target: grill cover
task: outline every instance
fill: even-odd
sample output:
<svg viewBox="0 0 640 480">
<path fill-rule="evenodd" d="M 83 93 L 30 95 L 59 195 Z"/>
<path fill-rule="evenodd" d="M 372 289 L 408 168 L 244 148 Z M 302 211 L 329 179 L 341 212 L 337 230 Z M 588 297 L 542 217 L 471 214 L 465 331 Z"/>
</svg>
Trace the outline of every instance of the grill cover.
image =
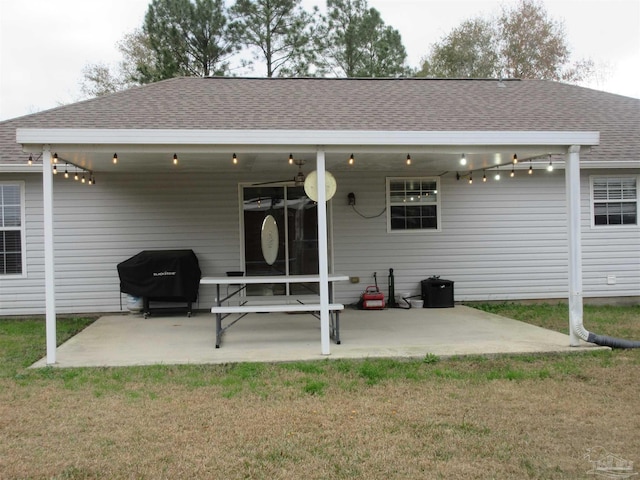
<svg viewBox="0 0 640 480">
<path fill-rule="evenodd" d="M 137 297 L 150 298 L 167 301 L 180 301 L 193 302 L 197 300 L 201 272 L 197 258 L 193 250 L 164 250 L 162 251 L 143 251 L 117 265 L 121 292 Z"/>
</svg>

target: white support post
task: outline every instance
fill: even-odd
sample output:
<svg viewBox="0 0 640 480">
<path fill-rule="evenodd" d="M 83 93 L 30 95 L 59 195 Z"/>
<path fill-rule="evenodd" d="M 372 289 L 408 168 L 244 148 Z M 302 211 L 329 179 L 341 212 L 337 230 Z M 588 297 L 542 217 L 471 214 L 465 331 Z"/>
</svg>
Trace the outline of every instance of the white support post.
<svg viewBox="0 0 640 480">
<path fill-rule="evenodd" d="M 584 332 L 583 323 L 582 273 L 581 231 L 580 206 L 580 173 L 579 158 L 580 146 L 570 146 L 566 156 L 565 173 L 567 208 L 569 268 L 569 312 L 570 346 L 580 346 L 580 337 L 577 332 Z"/>
<path fill-rule="evenodd" d="M 321 346 L 321 353 L 324 355 L 330 355 L 329 300 L 328 259 L 327 209 L 327 204 L 325 182 L 325 153 L 322 149 L 317 151 L 317 201 L 318 235 L 319 271 L 320 302 Z"/>
<path fill-rule="evenodd" d="M 53 231 L 53 185 L 52 158 L 48 145 L 43 150 L 43 200 L 44 222 L 44 259 L 45 281 L 45 302 L 46 324 L 46 362 L 48 365 L 56 363 L 56 326 L 55 285 L 54 250 Z"/>
</svg>

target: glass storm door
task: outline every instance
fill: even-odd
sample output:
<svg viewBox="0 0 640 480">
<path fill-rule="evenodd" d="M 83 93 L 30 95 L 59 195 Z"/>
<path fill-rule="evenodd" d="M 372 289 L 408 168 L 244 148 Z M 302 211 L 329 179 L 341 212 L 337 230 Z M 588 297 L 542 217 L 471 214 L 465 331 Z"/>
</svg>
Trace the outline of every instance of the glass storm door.
<svg viewBox="0 0 640 480">
<path fill-rule="evenodd" d="M 244 265 L 246 276 L 318 274 L 318 250 L 317 205 L 306 196 L 303 187 L 281 185 L 273 186 L 243 186 Z M 282 285 L 281 284 L 247 285 L 247 295 L 294 295 L 319 294 L 318 283 Z M 262 244 L 262 233 L 267 216 L 273 217 L 277 226 L 278 236 L 277 254 L 273 263 L 269 264 L 265 259 Z"/>
</svg>

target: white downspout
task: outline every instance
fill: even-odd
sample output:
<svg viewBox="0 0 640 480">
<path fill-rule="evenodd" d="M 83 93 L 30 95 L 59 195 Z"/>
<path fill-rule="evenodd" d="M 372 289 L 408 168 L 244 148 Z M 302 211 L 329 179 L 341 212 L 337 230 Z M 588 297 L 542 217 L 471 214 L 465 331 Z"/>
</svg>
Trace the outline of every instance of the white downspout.
<svg viewBox="0 0 640 480">
<path fill-rule="evenodd" d="M 580 173 L 579 158 L 580 146 L 574 145 L 569 148 L 566 156 L 565 169 L 568 227 L 569 265 L 569 312 L 570 346 L 580 346 L 580 339 L 587 341 L 588 333 L 583 324 L 582 270 L 581 233 L 580 208 Z"/>
<path fill-rule="evenodd" d="M 46 324 L 46 364 L 50 365 L 56 363 L 56 327 L 55 282 L 53 227 L 53 184 L 52 159 L 49 146 L 45 146 L 43 150 L 43 201 L 44 223 L 44 258 L 45 280 L 45 302 Z"/>
<path fill-rule="evenodd" d="M 321 353 L 324 355 L 330 355 L 329 308 L 328 258 L 327 212 L 327 206 L 325 182 L 325 153 L 322 149 L 317 151 L 317 197 L 318 237 L 320 303 L 321 308 L 320 313 L 321 337 Z"/>
</svg>

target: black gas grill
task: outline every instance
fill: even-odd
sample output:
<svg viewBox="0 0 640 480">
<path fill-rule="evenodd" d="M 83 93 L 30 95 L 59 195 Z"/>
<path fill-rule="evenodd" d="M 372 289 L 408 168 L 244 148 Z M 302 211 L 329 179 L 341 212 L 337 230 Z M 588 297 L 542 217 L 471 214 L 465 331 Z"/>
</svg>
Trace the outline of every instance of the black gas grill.
<svg viewBox="0 0 640 480">
<path fill-rule="evenodd" d="M 140 253 L 118 264 L 117 268 L 120 279 L 120 292 L 143 299 L 143 311 L 145 318 L 151 313 L 150 302 L 175 303 L 185 303 L 187 315 L 191 317 L 192 303 L 197 300 L 201 274 L 197 257 L 192 250 L 147 250 Z M 177 309 L 173 306 L 168 308 Z"/>
</svg>

